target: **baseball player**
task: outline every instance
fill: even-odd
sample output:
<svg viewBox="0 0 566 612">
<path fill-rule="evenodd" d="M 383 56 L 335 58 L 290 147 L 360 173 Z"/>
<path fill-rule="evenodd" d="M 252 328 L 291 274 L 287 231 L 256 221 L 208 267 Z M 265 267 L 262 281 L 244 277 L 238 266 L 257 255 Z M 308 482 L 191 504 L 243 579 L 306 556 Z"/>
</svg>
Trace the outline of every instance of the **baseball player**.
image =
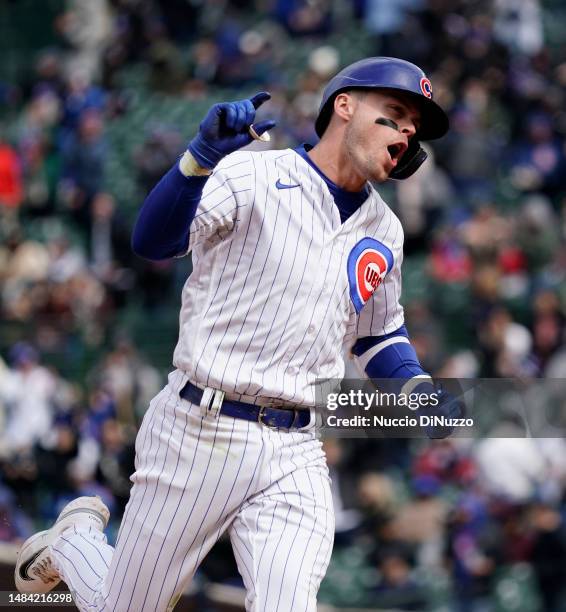
<svg viewBox="0 0 566 612">
<path fill-rule="evenodd" d="M 30 538 L 20 550 L 14 577 L 19 591 L 47 592 L 64 579 L 80 610 L 171 611 L 210 548 L 227 531 L 246 590 L 246 610 L 276 612 L 315 611 L 318 588 L 329 563 L 333 542 L 334 522 L 327 466 L 313 422 L 316 381 L 343 378 L 343 350 L 350 350 L 370 378 L 403 378 L 405 392 L 432 387 L 431 378 L 423 371 L 407 335 L 400 303 L 403 233 L 400 222 L 370 183 L 409 177 L 427 157 L 418 142 L 443 136 L 449 127 L 446 115 L 432 99 L 432 85 L 421 69 L 404 60 L 380 57 L 355 62 L 336 75 L 325 88 L 315 128 L 321 141 L 314 147 L 256 152 L 240 149 L 275 126 L 272 120 L 254 123 L 257 108 L 271 97 L 263 91 L 250 99 L 213 105 L 185 153 L 147 196 L 134 227 L 132 243 L 136 253 L 153 261 L 192 253 L 193 270 L 183 289 L 179 337 L 167 386 L 151 401 L 137 437 L 134 482 L 114 549 L 102 534 L 110 514 L 99 497 L 80 497 L 66 506 L 53 527 Z M 448 413 L 455 409 L 449 397 L 442 402 Z"/>
</svg>

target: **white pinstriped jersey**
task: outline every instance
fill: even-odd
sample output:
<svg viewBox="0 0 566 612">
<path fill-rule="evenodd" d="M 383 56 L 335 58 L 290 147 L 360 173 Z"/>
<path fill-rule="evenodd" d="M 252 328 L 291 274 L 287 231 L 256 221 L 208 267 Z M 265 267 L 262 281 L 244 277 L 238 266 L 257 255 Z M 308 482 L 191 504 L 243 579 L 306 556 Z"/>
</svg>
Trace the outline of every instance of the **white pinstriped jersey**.
<svg viewBox="0 0 566 612">
<path fill-rule="evenodd" d="M 173 361 L 195 383 L 225 390 L 228 397 L 263 404 L 314 405 L 316 380 L 341 379 L 344 374 L 343 348 L 351 346 L 357 337 L 388 334 L 403 325 L 403 310 L 400 304 L 403 231 L 399 220 L 372 186 L 366 202 L 343 224 L 324 179 L 296 152 L 290 149 L 264 152 L 239 151 L 224 158 L 207 181 L 190 233 L 189 249 L 192 253 L 193 271 L 183 289 L 180 319 L 180 335 Z"/>
</svg>

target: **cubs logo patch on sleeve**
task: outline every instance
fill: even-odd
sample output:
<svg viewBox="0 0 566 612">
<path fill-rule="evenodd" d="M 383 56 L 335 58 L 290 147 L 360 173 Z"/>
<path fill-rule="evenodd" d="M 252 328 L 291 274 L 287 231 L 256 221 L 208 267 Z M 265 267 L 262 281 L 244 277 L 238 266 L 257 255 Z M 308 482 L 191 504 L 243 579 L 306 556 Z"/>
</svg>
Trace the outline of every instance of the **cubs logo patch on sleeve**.
<svg viewBox="0 0 566 612">
<path fill-rule="evenodd" d="M 351 299 L 358 314 L 382 282 L 393 266 L 394 259 L 391 250 L 386 246 L 375 239 L 367 237 L 362 239 L 352 248 L 347 261 L 347 268 Z"/>
</svg>

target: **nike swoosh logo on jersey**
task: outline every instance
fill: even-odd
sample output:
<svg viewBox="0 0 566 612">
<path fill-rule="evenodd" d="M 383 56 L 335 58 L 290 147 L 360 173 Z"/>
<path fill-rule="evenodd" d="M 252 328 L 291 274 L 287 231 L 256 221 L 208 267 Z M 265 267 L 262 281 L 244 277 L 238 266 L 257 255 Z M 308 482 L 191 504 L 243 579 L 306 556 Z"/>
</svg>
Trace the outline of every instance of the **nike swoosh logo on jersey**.
<svg viewBox="0 0 566 612">
<path fill-rule="evenodd" d="M 290 185 L 281 183 L 280 179 L 278 179 L 276 183 L 276 187 L 279 189 L 289 189 L 297 187 L 301 186 L 298 184 L 292 184 Z"/>
</svg>

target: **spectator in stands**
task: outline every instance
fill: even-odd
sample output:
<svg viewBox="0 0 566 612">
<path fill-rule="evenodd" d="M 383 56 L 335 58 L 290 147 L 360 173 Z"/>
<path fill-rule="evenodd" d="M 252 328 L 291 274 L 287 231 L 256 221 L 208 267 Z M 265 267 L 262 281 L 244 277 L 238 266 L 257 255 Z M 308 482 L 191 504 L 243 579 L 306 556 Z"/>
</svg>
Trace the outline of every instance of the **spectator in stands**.
<svg viewBox="0 0 566 612">
<path fill-rule="evenodd" d="M 101 452 L 95 479 L 112 494 L 116 505 L 116 511 L 122 514 L 128 501 L 131 483 L 130 476 L 135 470 L 134 464 L 135 452 L 134 446 L 135 430 L 126 427 L 116 420 L 108 419 L 102 427 Z"/>
<path fill-rule="evenodd" d="M 416 11 L 424 7 L 424 2 L 420 0 L 365 0 L 365 26 L 376 38 L 377 55 L 400 57 L 404 55 L 403 48 L 405 44 L 402 33 L 407 20 L 409 11 Z"/>
<path fill-rule="evenodd" d="M 422 475 L 414 478 L 411 484 L 413 497 L 397 511 L 390 523 L 389 528 L 390 536 L 395 540 L 411 547 L 420 566 L 435 567 L 441 567 L 443 559 L 444 526 L 448 508 L 445 502 L 438 497 L 441 484 L 439 480 L 433 476 Z"/>
<path fill-rule="evenodd" d="M 133 289 L 135 281 L 132 267 L 134 263 L 130 246 L 130 235 L 129 226 L 118 209 L 112 195 L 106 192 L 99 192 L 94 196 L 91 207 L 91 217 L 89 237 L 89 263 L 92 271 L 98 280 L 104 284 L 114 307 L 119 308 L 123 307 L 127 301 L 128 295 Z"/>
<path fill-rule="evenodd" d="M 136 424 L 140 421 L 138 417 L 140 409 L 145 410 L 148 393 L 151 398 L 151 393 L 157 392 L 160 383 L 160 379 L 155 369 L 146 362 L 129 340 L 122 338 L 117 343 L 114 349 L 107 354 L 100 368 L 98 376 L 101 386 L 109 392 L 115 404 L 117 418 L 121 423 L 130 424 Z"/>
<path fill-rule="evenodd" d="M 484 610 L 489 606 L 489 597 L 492 587 L 493 576 L 497 565 L 499 552 L 499 533 L 496 525 L 490 522 L 485 499 L 476 494 L 464 494 L 449 519 L 447 527 L 447 557 L 450 562 L 454 585 L 455 609 L 459 612 L 474 612 Z"/>
<path fill-rule="evenodd" d="M 0 135 L 0 214 L 12 211 L 21 205 L 23 196 L 23 192 L 21 162 L 16 150 Z"/>
<path fill-rule="evenodd" d="M 88 109 L 81 114 L 76 135 L 70 136 L 63 151 L 63 167 L 64 187 L 68 207 L 77 221 L 88 227 L 90 220 L 90 208 L 93 197 L 103 189 L 105 159 L 107 147 L 103 134 L 104 126 L 103 116 L 99 110 L 93 109 Z"/>
<path fill-rule="evenodd" d="M 488 437 L 480 441 L 474 452 L 484 489 L 490 495 L 500 497 L 514 503 L 524 503 L 531 499 L 549 476 L 546 468 L 547 461 L 537 441 L 532 438 L 526 438 L 526 424 L 520 413 L 523 408 L 519 405 L 515 405 L 518 414 L 506 416 L 498 422 L 488 434 Z M 497 464 L 497 470 L 492 469 Z"/>
<path fill-rule="evenodd" d="M 68 54 L 69 70 L 81 70 L 90 79 L 100 77 L 102 58 L 104 50 L 112 35 L 113 23 L 110 4 L 109 0 L 99 0 L 95 3 L 88 0 L 66 0 L 66 11 L 61 14 L 57 20 L 56 24 L 61 33 L 72 47 L 72 52 Z"/>
<path fill-rule="evenodd" d="M 539 586 L 545 612 L 559 612 L 566 596 L 566 531 L 563 517 L 557 509 L 547 505 L 539 503 L 532 506 L 529 516 L 535 539 L 532 554 L 532 562 Z"/>
<path fill-rule="evenodd" d="M 75 484 L 70 466 L 72 461 L 78 456 L 78 439 L 77 432 L 73 425 L 62 421 L 55 422 L 49 435 L 36 448 L 35 454 L 38 473 L 38 484 L 54 497 L 53 506 L 57 506 L 66 498 L 73 497 L 76 490 Z"/>
<path fill-rule="evenodd" d="M 34 528 L 32 522 L 17 505 L 16 498 L 9 488 L 5 487 L 0 481 L 0 542 L 22 542 L 33 533 Z"/>
<path fill-rule="evenodd" d="M 495 12 L 494 31 L 497 38 L 508 47 L 511 52 L 528 56 L 536 56 L 543 48 L 544 40 L 542 16 L 542 12 L 539 0 L 495 0 L 494 5 Z"/>
<path fill-rule="evenodd" d="M 314 2 L 309 2 L 305 0 L 278 0 L 275 4 L 274 13 L 277 20 L 288 29 L 291 34 L 296 36 L 309 35 L 324 35 L 330 32 L 332 25 L 332 20 L 331 3 L 321 0 Z"/>
<path fill-rule="evenodd" d="M 51 423 L 53 406 L 52 401 L 56 386 L 56 379 L 47 369 L 40 364 L 39 356 L 35 348 L 26 342 L 19 342 L 10 349 L 9 359 L 11 367 L 10 373 L 3 378 L 0 393 L 3 402 L 7 407 L 8 416 L 5 430 L 1 433 L 0 442 L 1 455 L 8 457 L 29 450 L 48 433 Z"/>
<path fill-rule="evenodd" d="M 563 190 L 565 186 L 566 155 L 564 151 L 563 142 L 554 132 L 554 128 L 551 117 L 546 112 L 538 111 L 529 114 L 526 118 L 523 138 L 513 146 L 509 152 L 509 172 L 514 186 L 520 190 L 528 193 L 536 191 L 551 197 L 555 196 Z"/>
<path fill-rule="evenodd" d="M 534 371 L 537 376 L 544 375 L 546 366 L 561 347 L 563 342 L 566 319 L 561 307 L 559 296 L 554 291 L 543 290 L 533 299 L 533 319 L 532 324 L 533 346 L 531 356 Z"/>
<path fill-rule="evenodd" d="M 40 51 L 35 61 L 34 69 L 34 73 L 30 81 L 25 83 L 24 88 L 24 94 L 32 98 L 47 93 L 54 95 L 57 99 L 63 99 L 65 86 L 64 81 L 61 53 L 55 48 L 47 48 Z"/>
<path fill-rule="evenodd" d="M 96 388 L 89 394 L 87 411 L 82 426 L 82 432 L 84 436 L 92 438 L 99 444 L 102 440 L 104 427 L 107 422 L 116 418 L 116 406 L 112 395 L 102 388 Z"/>
<path fill-rule="evenodd" d="M 379 553 L 379 567 L 380 578 L 374 594 L 380 606 L 404 610 L 413 610 L 417 611 L 425 609 L 427 602 L 427 598 L 423 588 L 411 574 L 410 556 L 403 548 L 398 546 L 394 547 L 390 546 Z"/>
</svg>

